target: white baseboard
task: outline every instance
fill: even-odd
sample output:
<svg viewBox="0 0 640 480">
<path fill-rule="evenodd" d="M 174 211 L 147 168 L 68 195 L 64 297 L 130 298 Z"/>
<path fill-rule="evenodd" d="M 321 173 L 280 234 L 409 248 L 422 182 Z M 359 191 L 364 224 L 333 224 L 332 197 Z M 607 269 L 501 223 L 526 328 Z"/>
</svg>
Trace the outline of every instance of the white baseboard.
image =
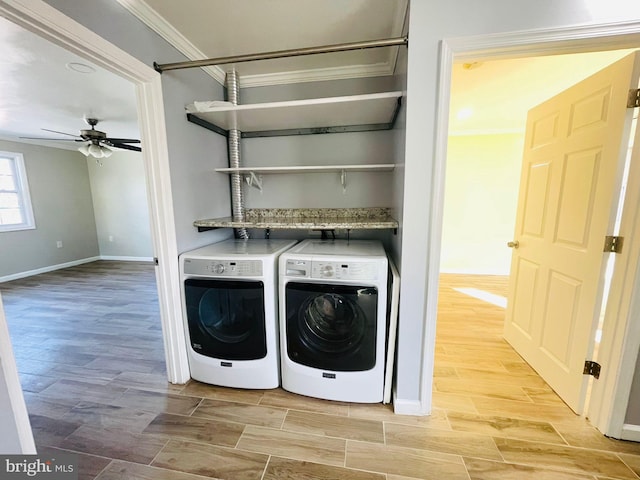
<svg viewBox="0 0 640 480">
<path fill-rule="evenodd" d="M 0 277 L 0 283 L 15 280 L 53 271 L 96 261 L 102 258 L 98 256 L 95 256 L 64 263 L 44 267 L 8 275 Z"/>
<path fill-rule="evenodd" d="M 101 256 L 90 257 L 60 264 L 53 265 L 8 275 L 0 277 L 0 283 L 6 282 L 53 271 L 79 265 L 96 261 L 101 260 L 128 261 L 153 262 L 153 257 L 114 256 L 101 255 Z"/>
<path fill-rule="evenodd" d="M 425 411 L 420 401 L 416 400 L 406 400 L 398 399 L 394 390 L 394 397 L 393 401 L 394 413 L 399 415 L 403 415 L 422 416 L 429 415 Z"/>
<path fill-rule="evenodd" d="M 636 442 L 640 442 L 640 425 L 624 424 L 622 428 L 621 439 L 624 440 L 632 441 Z"/>
<path fill-rule="evenodd" d="M 145 257 L 123 256 L 116 256 L 102 255 L 98 258 L 101 260 L 122 261 L 130 261 L 151 262 L 154 260 L 153 257 Z"/>
</svg>

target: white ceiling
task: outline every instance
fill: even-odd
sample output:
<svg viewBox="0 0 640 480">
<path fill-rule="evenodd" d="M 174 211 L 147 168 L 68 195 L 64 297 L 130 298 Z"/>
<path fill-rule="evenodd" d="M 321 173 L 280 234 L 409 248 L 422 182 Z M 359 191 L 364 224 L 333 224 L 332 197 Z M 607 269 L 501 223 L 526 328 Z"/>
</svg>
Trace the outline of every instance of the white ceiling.
<svg viewBox="0 0 640 480">
<path fill-rule="evenodd" d="M 616 50 L 610 51 L 491 61 L 466 64 L 454 64 L 452 76 L 449 132 L 454 135 L 458 134 L 524 132 L 527 112 L 530 108 L 550 98 L 631 52 L 633 50 Z"/>
<path fill-rule="evenodd" d="M 98 129 L 112 137 L 127 138 L 139 138 L 135 91 L 133 84 L 114 75 L 0 17 L 0 122 L 0 136 L 9 140 L 22 136 L 33 136 L 53 138 L 64 138 L 66 136 L 43 131 L 43 128 L 77 135 L 81 129 L 89 128 L 82 118 L 86 116 L 100 119 Z M 57 147 L 78 148 L 72 137 L 67 137 L 73 141 L 57 141 L 52 145 Z M 80 73 L 71 69 L 72 64 L 81 64 L 93 70 L 89 73 Z"/>
<path fill-rule="evenodd" d="M 271 0 L 267 2 L 228 0 L 117 0 L 190 58 L 197 59 L 387 38 L 402 36 L 408 0 L 344 0 L 331 2 L 312 0 Z M 86 127 L 82 117 L 93 116 L 100 120 L 98 128 L 113 137 L 139 138 L 134 88 L 132 84 L 0 18 L 0 64 L 3 74 L 0 78 L 0 138 L 13 139 L 24 136 L 62 138 L 66 136 L 47 132 L 42 128 L 75 134 Z M 528 109 L 619 58 L 626 52 L 617 51 L 485 62 L 471 65 L 456 64 L 453 71 L 450 131 L 454 134 L 522 131 Z M 395 67 L 397 47 L 236 64 L 244 87 L 283 83 L 392 74 Z M 227 65 L 205 69 L 218 81 L 222 82 Z M 67 66 L 73 63 L 81 63 L 94 69 L 92 73 L 78 73 Z M 77 148 L 73 141 L 55 141 L 48 144 L 57 147 Z M 467 119 L 457 119 L 460 109 L 469 109 L 473 112 Z"/>
<path fill-rule="evenodd" d="M 192 59 L 216 58 L 237 55 L 392 38 L 402 36 L 408 0 L 343 0 L 337 1 L 297 0 L 242 1 L 234 0 L 116 0 L 141 20 Z M 354 51 L 241 63 L 235 64 L 243 87 L 349 77 L 388 75 L 393 74 L 398 46 Z M 224 72 L 232 65 L 224 65 L 207 69 L 220 83 L 224 83 Z"/>
</svg>

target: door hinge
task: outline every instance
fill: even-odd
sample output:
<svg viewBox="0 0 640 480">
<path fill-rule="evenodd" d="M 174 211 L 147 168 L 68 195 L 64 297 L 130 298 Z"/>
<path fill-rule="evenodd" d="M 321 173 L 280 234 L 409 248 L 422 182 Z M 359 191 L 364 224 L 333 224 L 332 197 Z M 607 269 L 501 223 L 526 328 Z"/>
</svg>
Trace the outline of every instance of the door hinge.
<svg viewBox="0 0 640 480">
<path fill-rule="evenodd" d="M 624 237 L 618 236 L 606 236 L 604 246 L 604 252 L 621 253 L 623 245 Z"/>
<path fill-rule="evenodd" d="M 629 92 L 627 104 L 628 109 L 629 108 L 633 108 L 640 107 L 640 89 L 630 89 Z"/>
<path fill-rule="evenodd" d="M 584 364 L 583 374 L 586 375 L 590 375 L 597 379 L 599 378 L 601 370 L 601 365 L 596 362 L 587 360 Z"/>
</svg>

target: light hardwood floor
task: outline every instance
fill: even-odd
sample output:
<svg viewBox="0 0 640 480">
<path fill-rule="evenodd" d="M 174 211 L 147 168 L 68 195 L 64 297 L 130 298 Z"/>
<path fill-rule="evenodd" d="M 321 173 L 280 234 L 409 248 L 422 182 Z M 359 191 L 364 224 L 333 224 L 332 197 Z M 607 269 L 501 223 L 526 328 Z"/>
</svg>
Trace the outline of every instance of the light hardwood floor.
<svg viewBox="0 0 640 480">
<path fill-rule="evenodd" d="M 604 438 L 583 419 L 575 416 L 501 338 L 504 309 L 461 293 L 454 288 L 476 288 L 504 296 L 506 278 L 442 275 L 434 382 L 434 411 L 430 417 L 397 416 L 389 406 L 322 401 L 291 394 L 280 389 L 260 391 L 227 389 L 194 382 L 184 385 L 170 385 L 166 380 L 153 267 L 145 263 L 97 262 L 29 278 L 0 284 L 17 361 L 38 450 L 42 453 L 69 451 L 79 453 L 81 479 L 172 479 L 285 480 L 289 479 L 392 480 L 427 479 L 494 480 L 637 479 L 640 474 L 640 445 Z"/>
</svg>

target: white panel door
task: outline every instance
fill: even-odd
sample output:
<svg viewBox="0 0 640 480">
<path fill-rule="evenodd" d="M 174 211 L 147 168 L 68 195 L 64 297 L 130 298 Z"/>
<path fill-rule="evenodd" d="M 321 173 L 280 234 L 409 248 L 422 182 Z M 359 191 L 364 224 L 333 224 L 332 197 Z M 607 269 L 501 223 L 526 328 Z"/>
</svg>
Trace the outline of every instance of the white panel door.
<svg viewBox="0 0 640 480">
<path fill-rule="evenodd" d="M 638 55 L 633 53 L 531 110 L 528 115 L 515 233 L 518 248 L 513 249 L 505 329 L 505 338 L 575 412 L 582 413 L 587 383 L 583 371 L 584 361 L 592 354 L 594 333 L 599 318 L 607 256 L 603 251 L 605 236 L 612 233 L 631 124 L 632 110 L 626 107 L 629 90 L 638 86 L 638 79 L 631 78 Z"/>
</svg>

